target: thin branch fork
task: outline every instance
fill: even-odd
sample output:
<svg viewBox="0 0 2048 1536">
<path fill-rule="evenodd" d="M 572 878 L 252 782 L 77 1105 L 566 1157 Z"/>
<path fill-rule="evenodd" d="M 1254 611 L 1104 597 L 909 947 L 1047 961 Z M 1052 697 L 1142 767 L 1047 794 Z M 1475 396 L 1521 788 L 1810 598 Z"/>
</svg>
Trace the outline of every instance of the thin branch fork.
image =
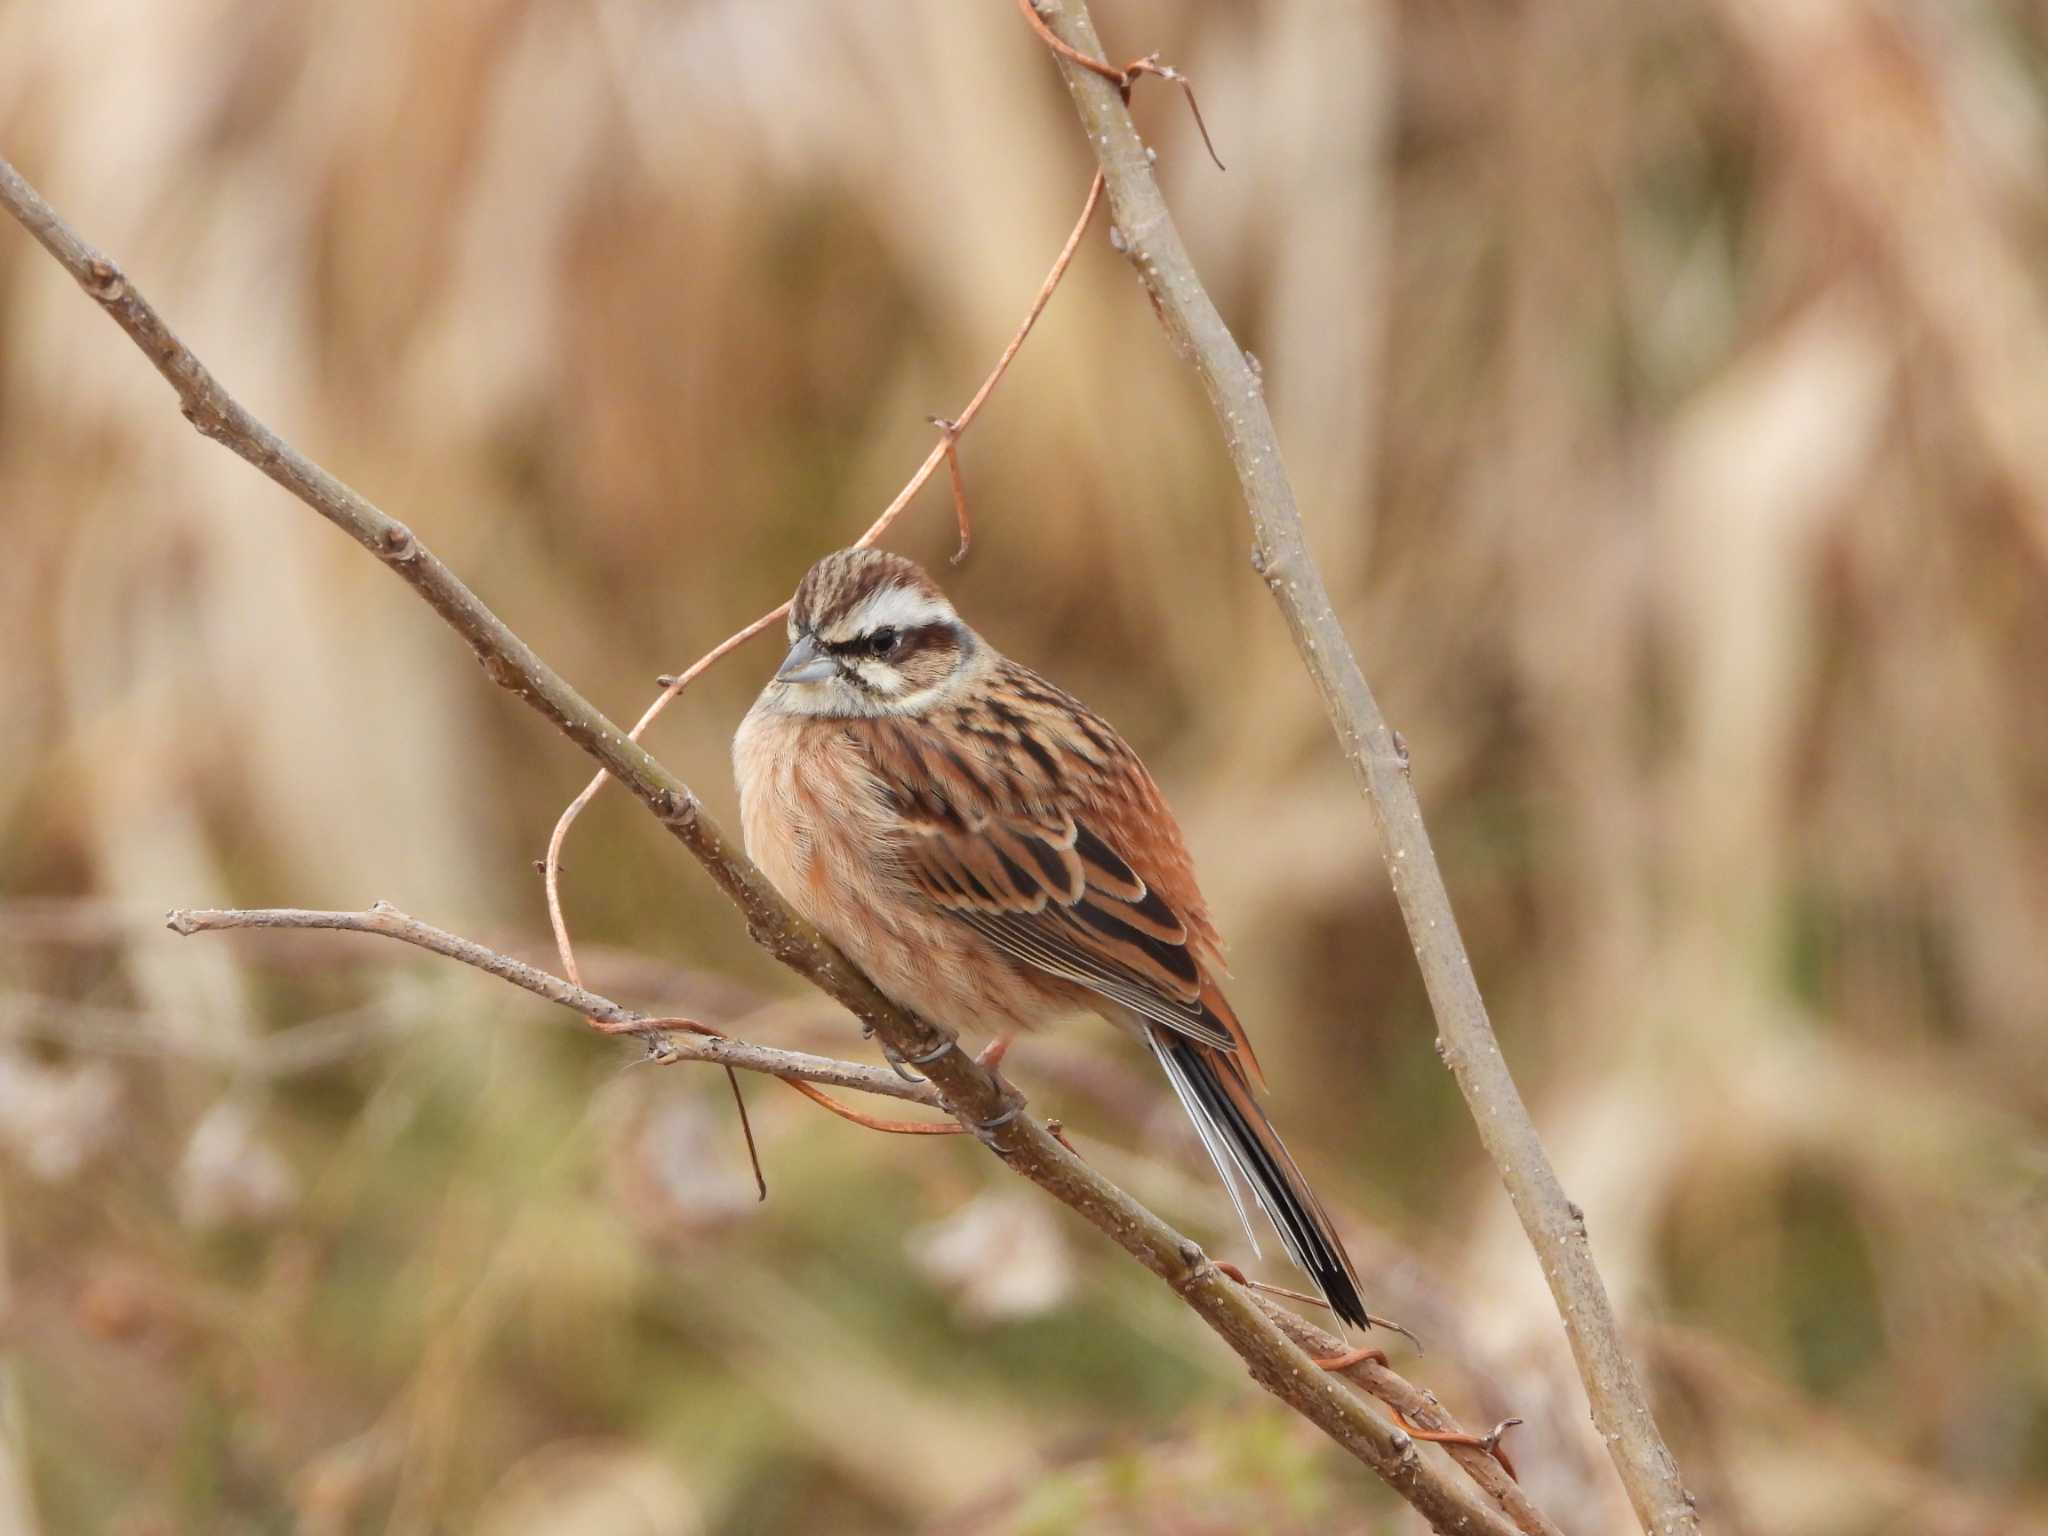
<svg viewBox="0 0 2048 1536">
<path fill-rule="evenodd" d="M 1201 112 L 1192 82 L 1176 68 L 1161 63 L 1161 55 L 1156 52 L 1136 59 L 1119 69 L 1098 58 L 1072 47 L 1047 25 L 1038 14 L 1036 0 L 1016 0 L 1020 13 L 1049 49 L 1069 64 L 1095 74 L 1116 86 L 1122 99 L 1128 104 L 1137 79 L 1149 75 L 1179 85 L 1185 96 L 1207 153 L 1219 171 L 1227 170 L 1216 150 Z"/>
<path fill-rule="evenodd" d="M 1083 0 L 1018 0 L 1036 32 L 1058 39 L 1052 48 L 1106 181 L 1119 247 L 1135 269 L 1167 331 L 1202 379 L 1244 494 L 1254 533 L 1254 565 L 1274 596 L 1370 808 L 1387 867 L 1438 1025 L 1440 1045 L 1550 1286 L 1601 1436 L 1641 1525 L 1654 1536 L 1694 1536 L 1699 1520 L 1657 1425 L 1594 1260 L 1580 1211 L 1565 1195 L 1498 1045 L 1461 938 L 1402 752 L 1359 668 L 1311 552 L 1260 381 L 1202 284 L 1154 177 L 1151 161 L 1131 121 L 1118 74 L 1107 65 Z"/>
<path fill-rule="evenodd" d="M 194 427 L 243 458 L 370 551 L 418 593 L 472 647 L 488 676 L 539 713 L 636 795 L 703 866 L 741 913 L 753 941 L 839 1002 L 902 1056 L 918 1061 L 948 1109 L 1006 1164 L 1076 1211 L 1163 1280 L 1243 1359 L 1252 1378 L 1373 1469 L 1440 1532 L 1472 1536 L 1513 1536 L 1497 1506 L 1418 1455 L 1412 1437 L 1386 1423 L 1349 1387 L 1319 1369 L 1258 1305 L 1255 1294 L 1233 1282 L 1192 1242 L 1068 1151 L 1022 1109 L 1022 1098 L 959 1046 L 950 1032 L 901 1009 L 784 901 L 725 836 L 689 789 L 558 675 L 406 527 L 292 447 L 230 395 L 111 260 L 85 243 L 5 160 L 0 158 L 0 205 L 5 207 L 144 352 L 172 387 Z"/>
</svg>

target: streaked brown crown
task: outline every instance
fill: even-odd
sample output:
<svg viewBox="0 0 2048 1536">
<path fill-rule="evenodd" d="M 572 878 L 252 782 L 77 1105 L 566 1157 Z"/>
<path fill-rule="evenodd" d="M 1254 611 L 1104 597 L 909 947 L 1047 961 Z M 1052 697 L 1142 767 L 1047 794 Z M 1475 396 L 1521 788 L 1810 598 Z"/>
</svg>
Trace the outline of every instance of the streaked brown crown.
<svg viewBox="0 0 2048 1536">
<path fill-rule="evenodd" d="M 857 548 L 838 551 L 819 559 L 802 579 L 794 593 L 791 618 L 796 630 L 813 633 L 827 631 L 846 620 L 862 602 L 886 588 L 908 589 L 944 602 L 942 591 L 915 562 L 886 550 Z"/>
</svg>

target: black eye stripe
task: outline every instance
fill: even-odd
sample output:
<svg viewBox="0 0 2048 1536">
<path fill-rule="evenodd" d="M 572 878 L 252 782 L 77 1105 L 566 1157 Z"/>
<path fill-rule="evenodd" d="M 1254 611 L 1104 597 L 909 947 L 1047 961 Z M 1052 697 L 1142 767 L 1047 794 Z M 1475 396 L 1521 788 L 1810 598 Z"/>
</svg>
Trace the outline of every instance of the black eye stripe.
<svg viewBox="0 0 2048 1536">
<path fill-rule="evenodd" d="M 888 659 L 898 661 L 923 651 L 945 645 L 957 647 L 959 643 L 955 625 L 945 622 L 936 622 L 915 627 L 883 626 L 899 635 L 898 644 Z M 862 659 L 872 657 L 869 645 L 874 631 L 837 642 L 820 642 L 821 648 L 836 657 Z"/>
</svg>

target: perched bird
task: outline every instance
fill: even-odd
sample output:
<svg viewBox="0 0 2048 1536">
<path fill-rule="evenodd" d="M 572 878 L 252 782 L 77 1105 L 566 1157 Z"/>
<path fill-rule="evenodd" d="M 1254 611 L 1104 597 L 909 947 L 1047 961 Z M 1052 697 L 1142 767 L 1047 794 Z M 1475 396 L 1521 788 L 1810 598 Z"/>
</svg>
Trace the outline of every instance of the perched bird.
<svg viewBox="0 0 2048 1536">
<path fill-rule="evenodd" d="M 1253 1095 L 1260 1071 L 1243 1028 L 1220 989 L 1221 949 L 1176 823 L 1151 776 L 1120 735 L 1078 701 L 997 650 L 961 620 L 928 575 L 907 558 L 858 548 L 825 556 L 799 582 L 787 623 L 790 651 L 738 729 L 733 752 L 747 850 L 785 899 L 845 951 L 894 1002 L 934 1022 L 1011 1034 L 1062 1013 L 1091 1009 L 1147 1043 L 1194 1123 L 1257 1250 L 1240 1187 L 1247 1184 L 1294 1258 L 1345 1322 L 1368 1326 L 1357 1276 L 1334 1227 Z"/>
</svg>

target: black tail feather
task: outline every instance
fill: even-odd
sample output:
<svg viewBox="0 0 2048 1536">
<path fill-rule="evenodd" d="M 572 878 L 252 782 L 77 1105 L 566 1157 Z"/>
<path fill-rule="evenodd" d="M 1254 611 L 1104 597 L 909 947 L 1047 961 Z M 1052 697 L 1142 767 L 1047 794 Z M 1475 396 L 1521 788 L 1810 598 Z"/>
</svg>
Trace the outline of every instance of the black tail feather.
<svg viewBox="0 0 2048 1536">
<path fill-rule="evenodd" d="M 1357 1275 L 1330 1220 L 1261 1109 L 1240 1069 L 1227 1054 L 1154 1026 L 1150 1041 L 1227 1187 L 1256 1253 L 1258 1244 L 1238 1191 L 1239 1180 L 1248 1185 L 1296 1264 L 1309 1275 L 1339 1318 L 1362 1329 L 1370 1326 Z"/>
</svg>

